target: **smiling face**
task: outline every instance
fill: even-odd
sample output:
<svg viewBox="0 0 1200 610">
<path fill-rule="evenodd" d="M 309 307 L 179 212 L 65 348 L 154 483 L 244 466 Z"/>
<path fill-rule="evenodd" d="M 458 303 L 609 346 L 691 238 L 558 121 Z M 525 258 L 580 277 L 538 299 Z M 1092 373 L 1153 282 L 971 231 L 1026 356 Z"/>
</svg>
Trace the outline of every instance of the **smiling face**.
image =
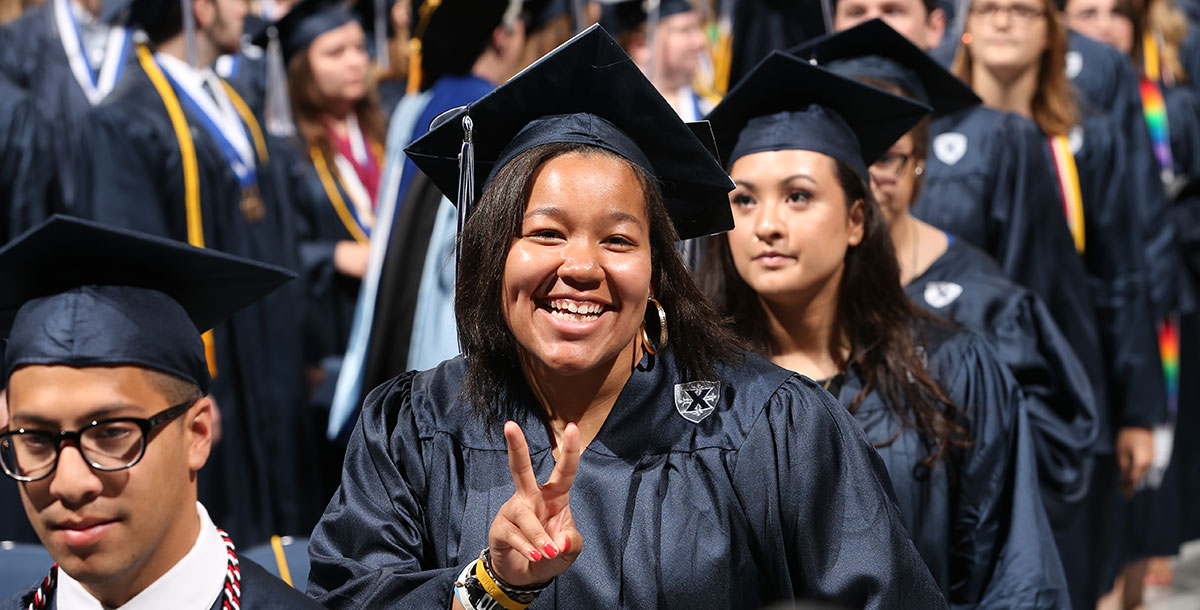
<svg viewBox="0 0 1200 610">
<path fill-rule="evenodd" d="M 203 398 L 179 418 L 150 433 L 143 458 L 130 468 L 111 472 L 96 471 L 85 462 L 74 442 L 63 443 L 57 468 L 45 479 L 19 484 L 27 516 L 43 544 L 61 568 L 93 592 L 116 589 L 139 591 L 168 569 L 192 547 L 199 521 L 195 517 L 195 472 L 205 463 L 211 443 L 209 401 Z M 94 420 L 121 417 L 147 418 L 173 406 L 146 370 L 130 366 L 82 368 L 37 365 L 21 368 L 12 374 L 9 384 L 10 427 L 58 431 L 79 429 Z"/>
<path fill-rule="evenodd" d="M 739 158 L 729 172 L 738 187 L 729 194 L 736 227 L 727 234 L 731 254 L 737 272 L 760 297 L 771 302 L 805 302 L 819 292 L 836 289 L 842 273 L 847 250 L 861 242 L 863 235 L 862 201 L 848 206 L 832 158 L 812 151 L 784 150 L 755 153 Z"/>
<path fill-rule="evenodd" d="M 584 374 L 611 365 L 618 356 L 632 357 L 636 353 L 638 333 L 651 291 L 650 227 L 642 184 L 628 162 L 609 153 L 567 153 L 544 162 L 534 174 L 518 237 L 514 240 L 506 258 L 501 292 L 503 317 L 522 351 L 541 365 L 560 375 Z"/>
</svg>

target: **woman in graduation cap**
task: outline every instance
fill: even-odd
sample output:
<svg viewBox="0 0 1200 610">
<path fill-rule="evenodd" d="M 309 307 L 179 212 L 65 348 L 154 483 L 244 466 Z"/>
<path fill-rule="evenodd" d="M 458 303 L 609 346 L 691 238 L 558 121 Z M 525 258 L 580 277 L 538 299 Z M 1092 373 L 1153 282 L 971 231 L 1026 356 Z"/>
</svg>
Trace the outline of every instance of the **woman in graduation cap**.
<svg viewBox="0 0 1200 610">
<path fill-rule="evenodd" d="M 305 328 L 305 362 L 310 368 L 310 382 L 332 381 L 347 343 L 360 281 L 365 271 L 383 156 L 384 127 L 377 94 L 370 78 L 365 33 L 354 12 L 339 0 L 302 0 L 258 40 L 280 50 L 282 65 L 286 67 L 286 91 L 302 151 L 293 161 L 291 171 L 301 257 L 309 291 Z M 269 41 L 274 35 L 279 43 Z"/>
<path fill-rule="evenodd" d="M 888 224 L 906 293 L 921 307 L 985 335 L 1023 390 L 1037 449 L 1040 485 L 1047 511 L 1056 533 L 1070 522 L 1079 501 L 1086 495 L 1092 446 L 1098 433 L 1097 407 L 1092 393 L 1092 380 L 1040 298 L 1007 278 L 987 253 L 912 216 L 911 207 L 920 194 L 929 147 L 928 117 L 890 146 L 887 152 L 868 169 L 873 193 Z M 935 118 L 979 102 L 977 97 L 960 81 L 883 22 L 877 20 L 816 40 L 792 51 L 798 56 L 814 59 L 832 71 L 933 106 Z"/>
<path fill-rule="evenodd" d="M 1033 442 L 1019 387 L 982 337 L 919 311 L 903 291 L 885 218 L 868 186 L 868 166 L 920 120 L 929 108 L 834 74 L 793 56 L 775 53 L 758 66 L 709 114 L 724 161 L 737 187 L 728 195 L 736 226 L 725 236 L 712 238 L 701 275 L 706 290 L 732 318 L 739 333 L 772 362 L 816 380 L 841 401 L 876 446 L 890 474 L 907 529 L 952 607 L 1061 608 L 1068 604 L 1062 572 L 1039 495 Z"/>
<path fill-rule="evenodd" d="M 780 599 L 819 599 L 868 608 L 945 607 L 906 535 L 889 492 L 883 468 L 849 415 L 814 384 L 742 351 L 687 273 L 673 241 L 728 229 L 727 177 L 702 143 L 602 29 L 595 26 L 476 103 L 452 113 L 408 150 L 413 160 L 455 201 L 463 221 L 455 310 L 465 356 L 389 381 L 370 395 L 350 439 L 342 484 L 312 536 L 309 593 L 330 608 L 401 606 L 472 608 L 758 608 Z"/>
</svg>

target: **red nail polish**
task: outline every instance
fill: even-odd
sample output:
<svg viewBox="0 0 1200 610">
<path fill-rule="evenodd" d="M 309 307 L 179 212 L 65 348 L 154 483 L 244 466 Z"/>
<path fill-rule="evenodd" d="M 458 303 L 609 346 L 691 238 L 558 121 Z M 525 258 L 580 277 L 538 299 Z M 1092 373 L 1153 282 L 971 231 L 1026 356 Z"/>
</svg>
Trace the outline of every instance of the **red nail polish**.
<svg viewBox="0 0 1200 610">
<path fill-rule="evenodd" d="M 547 557 L 551 558 L 555 558 L 558 554 L 558 552 L 551 543 L 547 543 L 543 548 Z"/>
<path fill-rule="evenodd" d="M 535 562 L 542 560 L 542 554 L 535 550 L 531 550 L 530 555 L 531 559 Z"/>
<path fill-rule="evenodd" d="M 570 538 L 565 538 L 564 543 L 562 551 L 565 552 L 569 551 L 570 545 Z"/>
</svg>

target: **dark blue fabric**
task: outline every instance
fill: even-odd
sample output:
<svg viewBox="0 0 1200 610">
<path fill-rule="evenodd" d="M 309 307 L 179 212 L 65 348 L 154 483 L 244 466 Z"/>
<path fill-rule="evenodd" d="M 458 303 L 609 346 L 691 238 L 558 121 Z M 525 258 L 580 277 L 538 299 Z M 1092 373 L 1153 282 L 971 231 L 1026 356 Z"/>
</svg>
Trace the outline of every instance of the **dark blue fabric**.
<svg viewBox="0 0 1200 610">
<path fill-rule="evenodd" d="M 15 85 L 8 82 L 0 74 L 0 201 L 5 201 L 4 212 L 0 214 L 0 241 L 8 241 L 47 217 L 52 211 L 52 196 L 55 192 L 56 163 L 52 153 L 49 130 L 39 110 L 42 100 L 37 100 Z"/>
<path fill-rule="evenodd" d="M 868 78 L 897 85 L 917 100 L 928 105 L 932 105 L 930 97 L 917 73 L 909 68 L 890 58 L 876 55 L 869 55 L 847 59 L 841 59 L 828 63 L 826 67 L 836 73 L 851 78 Z"/>
<path fill-rule="evenodd" d="M 315 522 L 323 499 L 315 489 L 313 443 L 316 436 L 306 405 L 300 332 L 305 283 L 296 280 L 213 329 L 218 374 L 211 389 L 222 412 L 223 436 L 199 479 L 201 499 L 215 520 L 237 539 L 264 540 L 273 534 L 306 534 Z M 107 101 L 90 112 L 80 136 L 92 152 L 78 172 L 81 193 L 90 195 L 82 215 L 102 222 L 182 241 L 187 239 L 183 174 L 179 146 L 165 106 L 143 70 L 133 68 Z M 300 271 L 291 188 L 283 163 L 260 165 L 259 172 L 265 216 L 257 222 L 247 221 L 239 207 L 241 193 L 236 179 L 212 140 L 195 126 L 192 131 L 198 161 L 202 218 L 206 247 Z M 283 156 L 288 145 L 267 136 L 271 159 Z"/>
<path fill-rule="evenodd" d="M 760 152 L 786 150 L 809 150 L 827 155 L 850 166 L 865 180 L 867 173 L 859 142 L 853 130 L 836 112 L 817 105 L 811 105 L 802 110 L 781 112 L 751 118 L 741 130 L 729 156 L 727 167 L 731 167 L 740 157 Z"/>
<path fill-rule="evenodd" d="M 72 173 L 76 156 L 91 154 L 85 148 L 81 148 L 76 133 L 78 121 L 91 109 L 91 105 L 73 75 L 55 25 L 51 2 L 25 10 L 22 16 L 0 28 L 0 78 L 29 93 L 43 119 L 58 178 L 59 191 L 51 199 L 54 211 L 72 212 L 76 197 L 75 184 Z M 131 50 L 126 58 L 122 81 L 135 71 L 136 58 Z"/>
<path fill-rule="evenodd" d="M 1006 366 L 1021 387 L 1036 450 L 1040 489 L 1056 538 L 1068 527 L 1088 489 L 1092 460 L 1092 449 L 1099 431 L 1099 417 L 1088 375 L 1040 298 L 1028 290 L 1012 282 L 986 254 L 961 240 L 951 240 L 948 250 L 905 288 L 910 297 L 923 308 L 982 335 L 994 349 L 996 357 Z M 960 288 L 962 292 L 948 303 L 940 299 L 949 286 Z"/>
<path fill-rule="evenodd" d="M 530 608 L 758 608 L 776 600 L 796 598 L 838 601 L 854 608 L 937 608 L 945 605 L 900 523 L 883 466 L 848 413 L 816 385 L 751 355 L 738 365 L 717 367 L 721 388 L 716 410 L 696 425 L 677 414 L 672 387 L 681 380 L 668 347 L 648 370 L 634 371 L 596 438 L 583 451 L 571 495 L 572 514 L 585 543 L 582 555 Z M 457 573 L 487 545 L 487 531 L 498 509 L 513 493 L 505 442 L 498 429 L 489 436 L 458 398 L 465 365 L 460 357 L 427 372 L 407 374 L 378 387 L 368 398 L 348 447 L 342 484 L 310 540 L 311 570 L 308 593 L 330 609 L 447 607 Z M 525 431 L 535 472 L 544 481 L 554 464 L 546 426 L 535 412 L 522 410 L 512 415 Z"/>
<path fill-rule="evenodd" d="M 922 479 L 914 471 L 918 461 L 928 454 L 929 448 L 911 426 L 902 429 L 899 418 L 876 391 L 868 395 L 853 415 L 877 448 L 891 477 L 905 525 L 952 608 L 993 608 L 1058 609 L 1070 607 L 1061 562 L 1051 539 L 1050 527 L 1038 491 L 1035 443 L 1016 382 L 980 335 L 929 323 L 917 331 L 928 361 L 928 370 L 967 419 L 973 446 L 950 457 L 952 468 L 942 460 Z M 852 368 L 837 396 L 848 409 L 863 385 L 860 375 Z"/>
<path fill-rule="evenodd" d="M 195 326 L 182 305 L 160 291 L 124 286 L 84 286 L 65 292 L 28 301 L 18 312 L 6 347 L 4 379 L 16 369 L 28 365 L 64 365 L 74 367 L 133 365 L 160 371 L 191 382 L 206 394 L 211 383 L 203 344 Z"/>
</svg>

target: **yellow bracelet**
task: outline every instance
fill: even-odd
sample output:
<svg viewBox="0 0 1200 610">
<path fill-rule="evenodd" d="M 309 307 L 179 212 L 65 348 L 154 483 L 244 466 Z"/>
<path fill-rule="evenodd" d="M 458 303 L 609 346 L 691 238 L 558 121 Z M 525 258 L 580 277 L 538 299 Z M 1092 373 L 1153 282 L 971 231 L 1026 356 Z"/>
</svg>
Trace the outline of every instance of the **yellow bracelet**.
<svg viewBox="0 0 1200 610">
<path fill-rule="evenodd" d="M 475 572 L 476 577 L 484 589 L 493 599 L 507 610 L 523 610 L 528 607 L 528 604 L 522 604 L 513 600 L 503 592 L 488 573 L 484 566 L 484 561 L 481 559 L 476 561 Z"/>
</svg>

